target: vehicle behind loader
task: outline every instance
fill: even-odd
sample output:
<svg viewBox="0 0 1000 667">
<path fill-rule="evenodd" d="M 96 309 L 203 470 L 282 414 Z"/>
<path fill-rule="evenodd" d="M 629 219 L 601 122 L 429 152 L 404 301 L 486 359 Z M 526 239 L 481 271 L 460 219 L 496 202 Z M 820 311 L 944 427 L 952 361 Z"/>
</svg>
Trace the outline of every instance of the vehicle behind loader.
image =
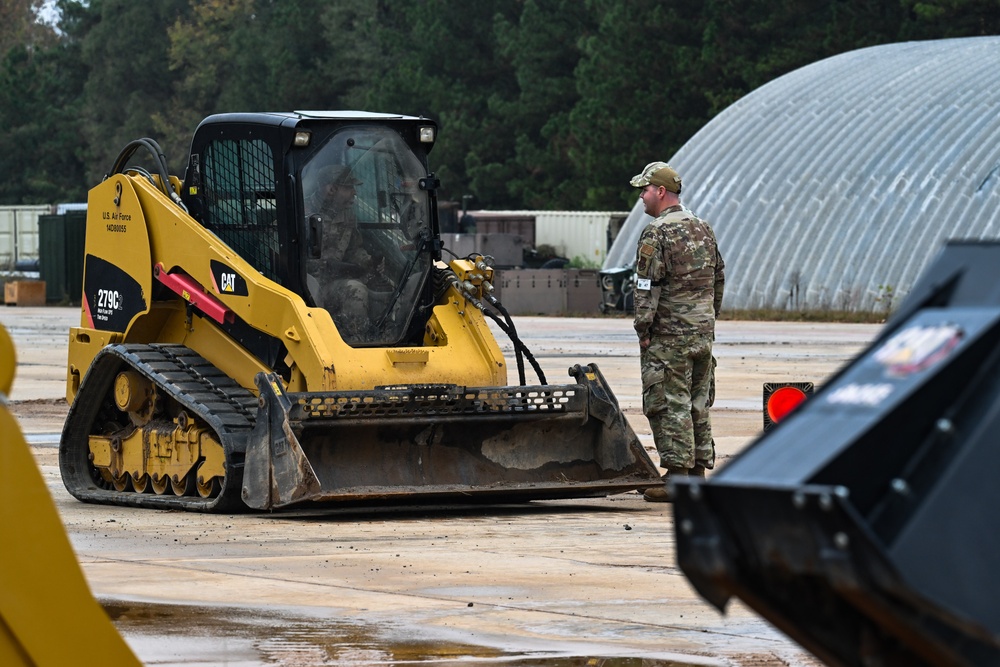
<svg viewBox="0 0 1000 667">
<path fill-rule="evenodd" d="M 437 179 L 428 171 L 427 154 L 436 140 L 437 125 L 425 118 L 354 112 L 222 114 L 205 119 L 195 132 L 183 181 L 170 175 L 157 143 L 145 138 L 127 145 L 105 180 L 89 192 L 82 322 L 70 331 L 67 396 L 71 404 L 60 447 L 60 468 L 69 492 L 84 501 L 212 511 L 279 508 L 305 501 L 331 502 L 513 500 L 598 496 L 656 485 L 657 473 L 595 364 L 573 366 L 570 384 L 548 384 L 492 290 L 493 270 L 488 258 L 474 256 L 443 262 L 436 201 Z M 489 316 L 512 338 L 520 384 L 507 386 L 508 365 L 486 322 Z M 533 365 L 539 384 L 526 384 L 524 360 Z M 146 165 L 130 164 L 137 151 L 152 158 Z"/>
<path fill-rule="evenodd" d="M 955 243 L 949 244 L 930 266 L 869 348 L 709 480 L 681 479 L 673 486 L 678 563 L 700 594 L 722 611 L 731 597 L 738 597 L 829 665 L 1000 665 L 1000 513 L 1000 343 L 1000 243 Z"/>
</svg>

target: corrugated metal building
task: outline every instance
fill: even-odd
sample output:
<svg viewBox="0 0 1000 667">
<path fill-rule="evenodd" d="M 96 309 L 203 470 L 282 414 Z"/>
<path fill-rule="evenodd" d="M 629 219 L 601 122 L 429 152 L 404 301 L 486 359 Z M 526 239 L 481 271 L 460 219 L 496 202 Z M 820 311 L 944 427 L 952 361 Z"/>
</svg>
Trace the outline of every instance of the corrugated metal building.
<svg viewBox="0 0 1000 667">
<path fill-rule="evenodd" d="M 684 180 L 683 203 L 713 224 L 728 265 L 726 308 L 758 308 L 884 310 L 908 292 L 918 275 L 948 239 L 1000 239 L 1000 36 L 891 44 L 852 51 L 803 67 L 755 90 L 719 114 L 668 160 Z"/>
</svg>

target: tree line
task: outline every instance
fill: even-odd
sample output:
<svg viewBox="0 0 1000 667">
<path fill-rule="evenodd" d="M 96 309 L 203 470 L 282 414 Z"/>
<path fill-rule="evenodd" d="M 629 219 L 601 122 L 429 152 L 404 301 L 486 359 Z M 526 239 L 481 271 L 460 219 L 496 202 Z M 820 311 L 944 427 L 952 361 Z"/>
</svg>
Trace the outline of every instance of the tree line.
<svg viewBox="0 0 1000 667">
<path fill-rule="evenodd" d="M 1000 0 L 335 0 L 159 0 L 150 4 L 121 0 L 4 0 L 0 20 L 0 205 L 84 201 L 88 189 L 101 180 L 122 147 L 134 138 L 152 137 L 162 145 L 173 172 L 183 170 L 191 135 L 201 118 L 218 112 L 354 109 L 430 116 L 440 123 L 440 139 L 431 157 L 445 199 L 468 201 L 473 209 L 628 209 L 636 199 L 626 180 L 647 162 L 668 158 L 716 114 L 752 90 L 792 70 L 844 51 L 891 42 L 1000 34 Z"/>
</svg>

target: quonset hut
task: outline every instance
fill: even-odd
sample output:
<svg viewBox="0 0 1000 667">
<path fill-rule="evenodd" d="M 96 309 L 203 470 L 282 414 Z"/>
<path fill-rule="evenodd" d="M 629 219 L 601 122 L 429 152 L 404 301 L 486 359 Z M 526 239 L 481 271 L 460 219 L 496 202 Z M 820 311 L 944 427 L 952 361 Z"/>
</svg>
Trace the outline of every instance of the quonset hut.
<svg viewBox="0 0 1000 667">
<path fill-rule="evenodd" d="M 682 202 L 714 226 L 727 266 L 726 309 L 770 309 L 883 311 L 908 292 L 918 275 L 948 239 L 1000 239 L 1000 35 L 885 45 L 844 53 L 793 71 L 755 90 L 720 113 L 668 160 L 684 179 Z M 632 261 L 639 232 L 648 220 L 639 202 L 608 255 L 604 270 Z"/>
</svg>

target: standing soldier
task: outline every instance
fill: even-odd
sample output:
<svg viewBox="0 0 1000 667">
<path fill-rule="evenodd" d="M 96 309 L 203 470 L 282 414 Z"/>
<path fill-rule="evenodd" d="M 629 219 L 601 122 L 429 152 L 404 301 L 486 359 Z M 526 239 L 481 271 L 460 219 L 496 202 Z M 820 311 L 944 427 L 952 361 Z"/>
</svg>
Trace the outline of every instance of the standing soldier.
<svg viewBox="0 0 1000 667">
<path fill-rule="evenodd" d="M 652 162 L 630 181 L 631 186 L 638 188 L 647 214 L 655 218 L 644 230 L 637 245 L 634 325 L 639 338 L 644 412 L 649 421 L 660 458 L 660 467 L 668 470 L 663 479 L 678 475 L 705 476 L 705 471 L 714 467 L 715 453 L 709 410 L 714 400 L 714 358 L 712 352 L 716 319 L 720 311 L 724 285 L 724 264 L 712 228 L 680 205 L 681 179 L 675 170 L 663 162 Z M 652 502 L 667 502 L 669 498 L 665 485 L 645 491 L 644 500 Z"/>
</svg>

